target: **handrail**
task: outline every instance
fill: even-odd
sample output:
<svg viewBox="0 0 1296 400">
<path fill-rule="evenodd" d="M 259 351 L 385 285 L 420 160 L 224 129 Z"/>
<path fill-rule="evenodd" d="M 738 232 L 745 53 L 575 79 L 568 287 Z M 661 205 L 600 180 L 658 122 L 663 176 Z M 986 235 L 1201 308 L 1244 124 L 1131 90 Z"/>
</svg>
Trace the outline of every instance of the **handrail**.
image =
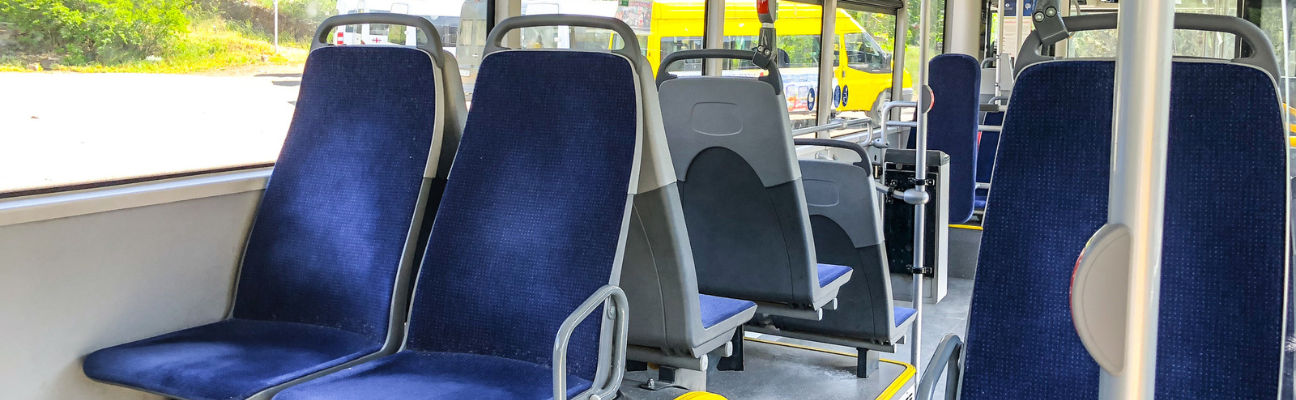
<svg viewBox="0 0 1296 400">
<path fill-rule="evenodd" d="M 483 56 L 499 51 L 507 49 L 502 43 L 505 34 L 512 30 L 530 27 L 549 26 L 573 26 L 599 28 L 613 31 L 622 38 L 623 45 L 621 49 L 609 50 L 633 59 L 641 56 L 641 51 L 633 30 L 624 22 L 616 18 L 581 15 L 555 14 L 545 14 L 543 15 L 531 15 L 511 17 L 502 21 L 489 32 L 487 38 Z"/>
<path fill-rule="evenodd" d="M 874 140 L 870 145 L 878 148 L 886 148 L 890 146 L 886 139 L 886 135 L 890 126 L 904 126 L 916 128 L 916 122 L 908 121 L 893 121 L 889 119 L 890 111 L 894 108 L 902 107 L 905 108 L 913 108 L 917 109 L 918 103 L 914 101 L 891 101 L 883 104 L 879 115 L 882 115 L 881 128 L 882 133 L 879 138 Z"/>
<path fill-rule="evenodd" d="M 945 400 L 955 400 L 957 397 L 962 369 L 960 363 L 964 346 L 963 342 L 957 335 L 947 334 L 938 345 L 929 365 L 917 384 L 916 400 L 931 400 L 935 395 L 935 389 L 945 369 L 949 374 L 947 381 Z"/>
<path fill-rule="evenodd" d="M 329 34 L 336 27 L 348 25 L 371 24 L 388 24 L 401 25 L 423 30 L 428 39 L 424 46 L 416 46 L 430 54 L 433 59 L 440 63 L 443 50 L 440 35 L 432 22 L 424 18 L 411 15 L 395 13 L 357 13 L 353 14 L 346 14 L 329 17 L 320 24 L 315 33 L 315 39 L 311 46 L 311 50 L 332 45 Z"/>
<path fill-rule="evenodd" d="M 872 120 L 869 118 L 863 118 L 859 119 L 850 119 L 852 120 L 841 119 L 835 120 L 823 125 L 819 125 L 793 130 L 791 134 L 795 136 L 837 129 L 847 129 L 862 124 L 867 125 L 870 130 L 872 129 Z"/>
<path fill-rule="evenodd" d="M 572 312 L 561 325 L 555 339 L 552 362 L 553 376 L 553 400 L 568 400 L 566 383 L 567 373 L 567 349 L 574 330 L 600 306 L 605 304 L 608 299 L 612 299 L 612 309 L 608 311 L 614 318 L 613 344 L 611 362 L 609 366 L 611 375 L 603 387 L 591 388 L 590 400 L 610 399 L 615 397 L 616 391 L 624 377 L 628 334 L 628 301 L 622 289 L 613 285 L 605 285 L 598 290 Z"/>
<path fill-rule="evenodd" d="M 757 78 L 773 86 L 776 95 L 782 93 L 782 83 L 780 71 L 775 63 L 758 52 L 749 50 L 723 49 L 702 49 L 698 50 L 686 50 L 673 52 L 663 59 L 657 73 L 656 84 L 659 88 L 665 81 L 679 78 L 668 71 L 669 67 L 676 62 L 688 59 L 728 59 L 750 61 L 755 65 L 767 71 L 768 75 Z"/>
</svg>

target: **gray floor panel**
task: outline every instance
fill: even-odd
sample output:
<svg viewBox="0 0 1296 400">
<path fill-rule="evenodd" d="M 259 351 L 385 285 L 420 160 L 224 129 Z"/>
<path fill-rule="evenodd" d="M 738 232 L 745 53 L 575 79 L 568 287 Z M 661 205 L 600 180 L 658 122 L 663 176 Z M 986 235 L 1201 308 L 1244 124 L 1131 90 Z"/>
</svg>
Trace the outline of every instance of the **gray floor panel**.
<svg viewBox="0 0 1296 400">
<path fill-rule="evenodd" d="M 851 357 L 753 342 L 746 343 L 746 370 L 742 372 L 728 372 L 710 371 L 708 379 L 709 391 L 722 395 L 731 400 L 811 399 L 876 399 L 905 367 L 884 362 L 880 363 L 880 375 L 865 379 L 855 378 L 856 359 Z M 938 305 L 925 305 L 922 341 L 922 363 L 926 363 L 945 334 L 965 335 L 972 290 L 972 279 L 950 279 L 947 298 Z M 664 400 L 673 399 L 685 393 L 683 389 L 666 389 L 654 392 L 638 388 L 639 384 L 656 377 L 656 371 L 630 372 L 622 385 L 623 399 L 640 400 Z M 854 354 L 856 349 L 787 338 L 749 333 L 749 337 Z M 880 358 L 910 363 L 909 344 L 900 344 L 894 354 L 883 353 Z M 943 383 L 936 393 L 943 393 Z"/>
</svg>

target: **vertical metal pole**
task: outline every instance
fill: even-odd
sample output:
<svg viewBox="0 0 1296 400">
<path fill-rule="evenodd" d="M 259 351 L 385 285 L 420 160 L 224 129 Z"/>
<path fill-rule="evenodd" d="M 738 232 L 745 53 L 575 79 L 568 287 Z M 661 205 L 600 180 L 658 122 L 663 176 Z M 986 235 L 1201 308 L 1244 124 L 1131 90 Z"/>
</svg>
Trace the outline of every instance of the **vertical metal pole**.
<svg viewBox="0 0 1296 400">
<path fill-rule="evenodd" d="M 1002 95 L 1001 90 L 1001 73 L 999 73 L 1003 59 L 1000 55 L 1005 52 L 1006 44 L 1004 41 L 1004 26 L 1006 18 L 1005 7 L 1006 7 L 1005 0 L 999 0 L 998 7 L 998 25 L 995 33 L 997 37 L 998 48 L 995 55 L 996 60 L 995 65 L 995 95 L 998 96 Z"/>
<path fill-rule="evenodd" d="M 914 378 L 920 381 L 922 368 L 920 367 L 923 296 L 923 275 L 925 256 L 925 210 L 928 199 L 924 183 L 927 173 L 926 153 L 927 147 L 927 110 L 929 103 L 924 98 L 928 81 L 928 52 L 930 33 L 930 0 L 920 0 L 919 58 L 918 81 L 916 94 L 918 105 L 916 112 L 917 124 L 915 151 L 915 188 L 905 195 L 906 201 L 914 205 L 914 231 L 913 248 L 914 252 L 913 273 L 913 306 L 915 313 L 911 338 L 911 362 L 919 374 Z"/>
<path fill-rule="evenodd" d="M 725 0 L 705 0 L 705 7 L 704 48 L 709 49 L 719 49 L 723 48 L 723 40 L 725 36 Z M 722 75 L 721 63 L 722 61 L 718 59 L 705 59 L 703 75 L 718 76 Z"/>
<path fill-rule="evenodd" d="M 1103 368 L 1100 374 L 1100 399 L 1150 399 L 1154 397 L 1158 324 L 1162 233 L 1173 29 L 1174 0 L 1120 1 L 1114 102 L 1111 175 L 1108 223 L 1124 225 L 1130 230 L 1129 284 L 1122 370 L 1112 371 Z"/>
<path fill-rule="evenodd" d="M 892 79 L 891 100 L 904 100 L 903 96 L 903 92 L 905 88 L 903 81 L 907 44 L 908 22 L 907 7 L 902 7 L 896 10 L 896 23 L 893 46 L 892 71 Z M 885 119 L 889 118 L 893 120 L 898 120 L 900 116 L 900 110 L 897 108 L 892 110 L 891 115 L 881 115 L 880 110 L 876 110 L 876 114 Z M 886 138 L 887 132 L 882 132 L 881 137 Z"/>
<path fill-rule="evenodd" d="M 279 53 L 279 0 L 274 0 L 273 4 L 274 6 L 274 38 L 275 54 Z"/>
<path fill-rule="evenodd" d="M 836 50 L 838 45 L 835 24 L 837 13 L 837 0 L 822 0 L 822 28 L 820 38 L 820 52 L 818 74 L 816 109 L 816 125 L 824 125 L 828 123 L 831 112 L 835 107 L 831 102 L 833 93 L 834 63 L 838 57 Z M 815 134 L 819 138 L 830 138 L 830 131 L 822 131 Z"/>
<path fill-rule="evenodd" d="M 1022 17 L 1025 15 L 1024 4 L 1025 6 L 1024 0 L 1016 0 L 1015 23 L 1015 40 L 1013 44 L 1014 53 L 1013 54 L 1018 57 L 1021 56 L 1015 52 L 1019 52 L 1024 41 L 1023 32 L 1023 21 L 1028 22 L 1032 19 Z"/>
</svg>

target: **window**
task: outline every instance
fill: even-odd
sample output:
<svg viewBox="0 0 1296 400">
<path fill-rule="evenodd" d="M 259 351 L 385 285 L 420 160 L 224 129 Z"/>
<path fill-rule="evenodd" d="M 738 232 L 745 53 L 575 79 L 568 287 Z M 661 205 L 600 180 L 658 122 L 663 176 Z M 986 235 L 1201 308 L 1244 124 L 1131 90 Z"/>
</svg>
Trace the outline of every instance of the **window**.
<svg viewBox="0 0 1296 400">
<path fill-rule="evenodd" d="M 42 0 L 12 0 L 0 6 L 0 72 L 0 87 L 13 95 L 0 97 L 0 197 L 167 176 L 268 165 L 276 160 L 294 111 L 302 70 L 315 29 L 325 18 L 345 12 L 395 12 L 423 16 L 436 24 L 446 50 L 456 53 L 461 42 L 472 44 L 485 42 L 486 0 L 279 0 L 279 33 L 276 47 L 274 1 L 204 2 L 200 8 L 185 0 L 128 0 L 110 3 L 108 12 L 75 1 L 63 4 L 80 18 L 54 18 L 43 12 Z M 423 42 L 407 28 L 380 24 L 342 27 L 330 38 L 350 45 Z M 469 89 L 476 69 L 476 62 L 463 62 L 459 72 Z M 461 25 L 461 15 L 470 21 Z"/>
<path fill-rule="evenodd" d="M 1233 34 L 1214 32 L 1186 30 L 1174 30 L 1174 48 L 1172 53 L 1176 56 L 1232 59 L 1236 51 L 1236 39 Z M 1116 29 L 1078 32 L 1066 43 L 1065 54 L 1069 57 L 1094 58 L 1114 58 L 1117 39 Z M 1237 0 L 1180 0 L 1175 7 L 1176 13 L 1197 13 L 1219 15 L 1238 15 Z M 1082 14 L 1101 12 L 1113 12 L 1117 9 L 1115 4 L 1096 4 L 1079 8 Z M 1060 47 L 1058 53 L 1063 53 Z"/>
</svg>

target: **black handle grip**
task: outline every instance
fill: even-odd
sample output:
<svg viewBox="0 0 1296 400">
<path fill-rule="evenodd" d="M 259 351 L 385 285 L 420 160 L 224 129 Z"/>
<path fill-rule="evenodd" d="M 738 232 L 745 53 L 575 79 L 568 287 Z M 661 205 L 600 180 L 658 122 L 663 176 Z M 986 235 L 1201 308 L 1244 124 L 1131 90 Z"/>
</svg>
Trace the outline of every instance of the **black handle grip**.
<svg viewBox="0 0 1296 400">
<path fill-rule="evenodd" d="M 834 147 L 854 151 L 860 157 L 861 161 L 853 164 L 867 170 L 871 168 L 871 163 L 868 155 L 863 147 L 856 143 L 832 139 L 794 139 L 794 144 L 800 146 L 813 146 Z"/>
</svg>

